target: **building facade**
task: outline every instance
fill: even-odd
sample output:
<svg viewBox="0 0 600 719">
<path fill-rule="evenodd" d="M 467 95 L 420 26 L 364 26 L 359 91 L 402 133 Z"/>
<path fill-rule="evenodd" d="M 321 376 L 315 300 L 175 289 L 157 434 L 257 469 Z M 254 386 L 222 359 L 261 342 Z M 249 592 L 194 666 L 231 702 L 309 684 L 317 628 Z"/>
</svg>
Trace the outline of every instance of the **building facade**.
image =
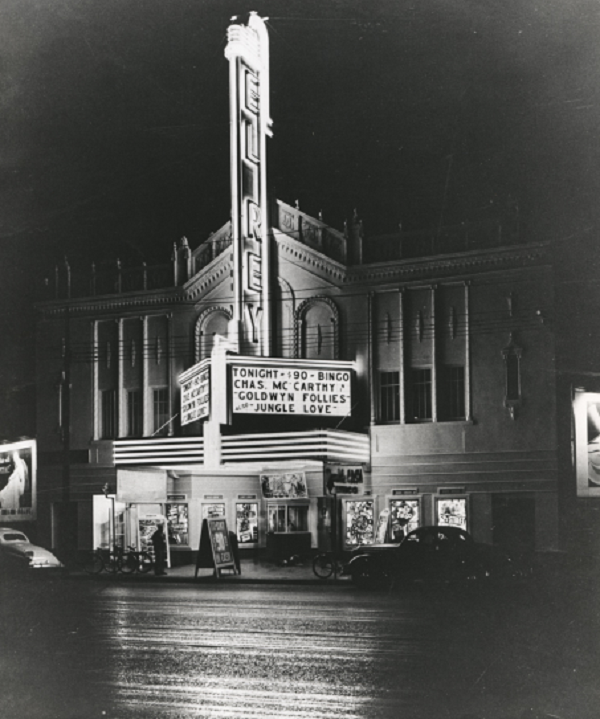
<svg viewBox="0 0 600 719">
<path fill-rule="evenodd" d="M 357 213 L 338 231 L 290 204 L 269 198 L 265 160 L 270 127 L 268 100 L 268 40 L 263 20 L 252 14 L 247 25 L 231 25 L 226 53 L 230 68 L 232 219 L 194 250 L 184 238 L 174 247 L 170 265 L 160 268 L 123 269 L 82 279 L 61 267 L 52 298 L 38 306 L 38 520 L 40 537 L 56 548 L 67 523 L 80 550 L 112 542 L 143 543 L 152 522 L 167 521 L 172 563 L 195 560 L 203 519 L 223 515 L 242 548 L 265 549 L 277 557 L 334 545 L 343 550 L 364 542 L 397 540 L 417 525 L 447 522 L 468 529 L 477 540 L 529 550 L 556 550 L 560 545 L 561 473 L 569 483 L 574 471 L 562 455 L 558 411 L 570 389 L 558 378 L 555 315 L 556 268 L 549 243 L 529 243 L 518 232 L 514 216 L 497 223 L 447 228 L 437 232 L 367 237 Z"/>
</svg>

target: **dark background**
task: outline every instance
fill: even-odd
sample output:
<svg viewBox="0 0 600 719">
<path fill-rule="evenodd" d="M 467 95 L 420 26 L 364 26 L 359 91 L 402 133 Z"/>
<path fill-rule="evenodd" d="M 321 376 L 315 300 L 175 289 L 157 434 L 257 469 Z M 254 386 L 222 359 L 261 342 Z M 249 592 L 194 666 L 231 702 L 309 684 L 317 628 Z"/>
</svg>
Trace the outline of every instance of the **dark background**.
<svg viewBox="0 0 600 719">
<path fill-rule="evenodd" d="M 268 18 L 271 47 L 271 109 L 275 136 L 269 143 L 269 183 L 279 198 L 315 215 L 322 209 L 325 221 L 339 229 L 356 207 L 368 234 L 421 229 L 500 216 L 507 206 L 518 204 L 524 239 L 569 241 L 595 237 L 600 191 L 600 5 L 594 0 L 529 0 L 281 0 L 269 2 L 237 0 L 54 0 L 47 2 L 0 1 L 0 440 L 34 434 L 34 301 L 42 296 L 43 281 L 66 254 L 74 272 L 120 258 L 124 265 L 169 262 L 173 242 L 185 233 L 193 249 L 229 219 L 228 64 L 223 54 L 231 16 L 253 10 Z"/>
</svg>

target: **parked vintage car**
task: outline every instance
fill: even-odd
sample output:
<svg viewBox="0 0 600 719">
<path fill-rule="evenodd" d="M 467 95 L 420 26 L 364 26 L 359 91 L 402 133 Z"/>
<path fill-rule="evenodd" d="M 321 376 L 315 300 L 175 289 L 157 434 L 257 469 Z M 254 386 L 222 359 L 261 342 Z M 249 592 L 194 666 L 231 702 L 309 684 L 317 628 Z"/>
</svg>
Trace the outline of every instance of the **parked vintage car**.
<svg viewBox="0 0 600 719">
<path fill-rule="evenodd" d="M 445 583 L 459 581 L 485 579 L 510 579 L 520 574 L 509 555 L 501 549 L 489 545 L 476 543 L 468 532 L 456 527 L 446 526 L 427 526 L 413 530 L 398 544 L 373 545 L 356 548 L 346 566 L 346 571 L 358 586 L 374 586 L 383 584 L 401 586 L 414 582 Z"/>
<path fill-rule="evenodd" d="M 49 551 L 30 542 L 28 538 L 22 531 L 6 528 L 0 528 L 0 567 L 2 571 L 21 570 L 61 570 L 64 565 Z"/>
</svg>

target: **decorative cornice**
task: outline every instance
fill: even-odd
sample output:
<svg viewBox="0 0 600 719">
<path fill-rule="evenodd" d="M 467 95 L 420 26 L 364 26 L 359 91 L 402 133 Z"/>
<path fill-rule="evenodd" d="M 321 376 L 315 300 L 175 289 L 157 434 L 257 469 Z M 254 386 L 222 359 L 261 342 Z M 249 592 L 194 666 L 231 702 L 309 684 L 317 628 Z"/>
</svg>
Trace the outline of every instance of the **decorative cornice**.
<svg viewBox="0 0 600 719">
<path fill-rule="evenodd" d="M 184 300 L 182 288 L 178 287 L 164 290 L 139 292 L 123 295 L 110 295 L 97 298 L 54 300 L 37 304 L 36 308 L 44 317 L 63 316 L 67 306 L 71 315 L 83 315 L 134 309 L 151 308 L 157 305 L 162 306 L 170 304 L 177 304 Z"/>
<path fill-rule="evenodd" d="M 274 236 L 279 250 L 284 258 L 294 263 L 305 266 L 307 270 L 328 279 L 337 284 L 344 284 L 347 271 L 346 266 L 288 236 L 279 231 L 275 231 Z"/>
<path fill-rule="evenodd" d="M 396 280 L 410 280 L 441 275 L 502 269 L 508 266 L 528 266 L 534 264 L 540 264 L 547 259 L 548 244 L 539 244 L 520 247 L 495 248 L 491 250 L 470 252 L 453 255 L 420 258 L 416 260 L 408 260 L 349 267 L 345 282 L 349 284 L 372 282 L 388 282 Z"/>
<path fill-rule="evenodd" d="M 225 278 L 229 276 L 233 265 L 233 258 L 231 246 L 216 258 L 208 265 L 195 275 L 184 285 L 185 299 L 190 300 L 196 300 Z"/>
</svg>

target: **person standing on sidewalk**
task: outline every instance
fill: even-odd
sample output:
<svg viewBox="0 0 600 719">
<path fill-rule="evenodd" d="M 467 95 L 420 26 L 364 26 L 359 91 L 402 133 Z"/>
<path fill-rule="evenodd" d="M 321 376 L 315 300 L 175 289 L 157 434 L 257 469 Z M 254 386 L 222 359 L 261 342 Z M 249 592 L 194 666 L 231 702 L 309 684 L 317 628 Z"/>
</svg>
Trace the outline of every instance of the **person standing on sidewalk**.
<svg viewBox="0 0 600 719">
<path fill-rule="evenodd" d="M 165 569 L 166 553 L 166 542 L 162 523 L 158 525 L 156 530 L 152 535 L 151 539 L 154 549 L 155 558 L 154 567 L 154 572 L 156 576 L 161 576 L 166 575 Z"/>
</svg>

